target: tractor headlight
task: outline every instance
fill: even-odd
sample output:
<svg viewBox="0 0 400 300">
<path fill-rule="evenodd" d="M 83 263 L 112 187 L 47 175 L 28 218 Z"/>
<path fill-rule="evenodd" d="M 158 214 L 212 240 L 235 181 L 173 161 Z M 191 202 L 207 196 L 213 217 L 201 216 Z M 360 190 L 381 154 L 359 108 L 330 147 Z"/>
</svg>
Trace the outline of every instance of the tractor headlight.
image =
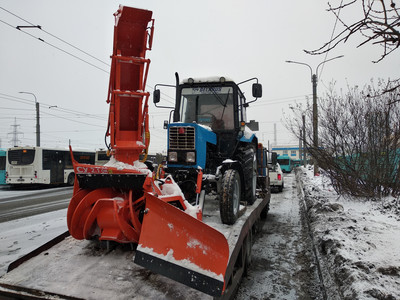
<svg viewBox="0 0 400 300">
<path fill-rule="evenodd" d="M 168 159 L 170 162 L 176 162 L 178 161 L 178 157 L 177 152 L 169 152 Z"/>
<path fill-rule="evenodd" d="M 194 163 L 196 158 L 195 156 L 195 152 L 187 152 L 186 155 L 186 162 L 190 163 Z"/>
</svg>

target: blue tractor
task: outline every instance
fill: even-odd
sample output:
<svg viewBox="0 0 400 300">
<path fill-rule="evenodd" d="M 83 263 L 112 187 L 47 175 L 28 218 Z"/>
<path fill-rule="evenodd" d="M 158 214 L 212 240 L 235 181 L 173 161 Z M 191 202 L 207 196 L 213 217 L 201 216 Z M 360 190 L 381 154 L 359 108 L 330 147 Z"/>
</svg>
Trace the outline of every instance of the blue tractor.
<svg viewBox="0 0 400 300">
<path fill-rule="evenodd" d="M 186 199 L 193 204 L 204 203 L 205 194 L 212 192 L 217 194 L 219 201 L 221 219 L 224 224 L 234 224 L 239 215 L 240 204 L 252 205 L 256 199 L 256 193 L 269 193 L 268 173 L 266 149 L 261 145 L 246 120 L 246 109 L 251 102 L 262 96 L 262 87 L 256 78 L 250 79 L 238 84 L 228 78 L 220 77 L 197 79 L 189 78 L 180 82 L 176 72 L 176 102 L 173 111 L 173 121 L 165 125 L 168 130 L 168 148 L 166 172 L 172 176 L 181 189 Z M 238 85 L 252 80 L 257 81 L 251 86 L 254 99 L 248 103 Z M 160 90 L 156 87 L 154 93 L 154 102 L 157 106 L 160 100 Z M 251 125 L 258 124 L 252 121 Z"/>
</svg>

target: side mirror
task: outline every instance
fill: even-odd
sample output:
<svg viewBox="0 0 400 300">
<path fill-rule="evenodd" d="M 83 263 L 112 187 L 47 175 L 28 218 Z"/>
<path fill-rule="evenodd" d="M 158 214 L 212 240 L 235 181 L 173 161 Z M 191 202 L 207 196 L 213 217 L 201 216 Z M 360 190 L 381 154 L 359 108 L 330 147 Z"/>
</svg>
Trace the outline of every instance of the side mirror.
<svg viewBox="0 0 400 300">
<path fill-rule="evenodd" d="M 254 83 L 252 86 L 252 93 L 253 97 L 258 98 L 262 97 L 262 85 L 258 83 Z"/>
<path fill-rule="evenodd" d="M 272 152 L 272 157 L 271 158 L 273 166 L 274 165 L 277 163 L 277 159 L 278 155 L 276 152 Z"/>
<path fill-rule="evenodd" d="M 160 102 L 160 91 L 161 90 L 158 89 L 154 90 L 153 95 L 153 103 L 156 104 Z"/>
</svg>

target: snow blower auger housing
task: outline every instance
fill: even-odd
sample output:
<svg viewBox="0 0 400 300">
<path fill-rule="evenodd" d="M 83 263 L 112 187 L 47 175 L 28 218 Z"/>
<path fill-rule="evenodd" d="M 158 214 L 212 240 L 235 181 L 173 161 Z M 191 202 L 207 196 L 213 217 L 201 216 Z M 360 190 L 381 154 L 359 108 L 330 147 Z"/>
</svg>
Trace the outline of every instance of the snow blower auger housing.
<svg viewBox="0 0 400 300">
<path fill-rule="evenodd" d="M 68 208 L 67 219 L 69 232 L 75 239 L 96 239 L 121 243 L 138 243 L 134 263 L 147 267 L 175 280 L 214 296 L 219 296 L 223 293 L 225 273 L 229 258 L 229 246 L 223 234 L 202 222 L 202 212 L 199 205 L 195 206 L 187 202 L 179 187 L 171 176 L 157 178 L 140 159 L 141 154 L 146 156 L 149 144 L 148 103 L 149 94 L 145 89 L 150 60 L 145 58 L 146 51 L 151 50 L 154 26 L 151 11 L 121 6 L 115 14 L 114 41 L 108 94 L 109 112 L 108 126 L 106 135 L 110 140 L 109 148 L 111 156 L 110 162 L 103 166 L 80 164 L 72 158 L 75 172 L 75 181 L 73 195 Z M 201 185 L 202 173 L 200 169 L 198 177 Z"/>
</svg>

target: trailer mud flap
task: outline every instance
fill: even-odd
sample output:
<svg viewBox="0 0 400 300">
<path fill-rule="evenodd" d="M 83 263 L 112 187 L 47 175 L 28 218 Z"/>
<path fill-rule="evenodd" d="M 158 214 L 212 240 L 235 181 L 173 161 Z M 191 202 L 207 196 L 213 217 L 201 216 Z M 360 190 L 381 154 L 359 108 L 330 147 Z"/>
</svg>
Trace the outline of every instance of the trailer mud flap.
<svg viewBox="0 0 400 300">
<path fill-rule="evenodd" d="M 146 201 L 146 211 L 143 220 L 140 238 L 135 257 L 135 263 L 155 272 L 215 297 L 221 296 L 225 288 L 224 279 L 229 257 L 229 245 L 223 234 L 172 205 L 165 202 L 149 193 L 145 193 Z"/>
</svg>

